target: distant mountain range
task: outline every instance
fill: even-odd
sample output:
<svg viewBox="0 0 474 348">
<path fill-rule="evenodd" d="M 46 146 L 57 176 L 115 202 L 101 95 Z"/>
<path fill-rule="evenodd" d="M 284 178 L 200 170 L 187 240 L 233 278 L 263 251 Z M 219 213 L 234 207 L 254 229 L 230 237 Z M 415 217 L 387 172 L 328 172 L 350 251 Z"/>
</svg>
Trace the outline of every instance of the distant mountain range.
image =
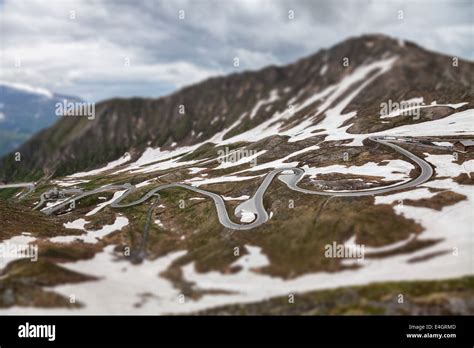
<svg viewBox="0 0 474 348">
<path fill-rule="evenodd" d="M 10 83 L 0 81 L 0 156 L 14 150 L 39 131 L 52 125 L 58 118 L 55 114 L 55 104 L 64 100 L 73 101 L 80 101 L 78 97 L 69 96 L 53 93 L 45 89 L 37 88 L 22 84 Z"/>
<path fill-rule="evenodd" d="M 445 117 L 454 112 L 458 112 L 473 104 L 474 66 L 472 62 L 460 60 L 458 66 L 453 66 L 451 57 L 426 50 L 413 43 L 395 39 L 382 35 L 366 35 L 350 39 L 289 65 L 281 67 L 271 66 L 258 71 L 238 73 L 223 77 L 212 78 L 158 99 L 138 98 L 106 100 L 96 104 L 96 119 L 63 117 L 50 128 L 39 133 L 20 147 L 24 160 L 21 164 L 14 163 L 12 156 L 6 156 L 0 164 L 0 179 L 11 181 L 28 177 L 33 179 L 48 175 L 60 176 L 95 168 L 117 159 L 128 151 L 134 161 L 149 147 L 165 150 L 206 142 L 215 143 L 250 130 L 261 131 L 258 127 L 273 118 L 280 123 L 278 130 L 267 136 L 285 136 L 285 130 L 303 131 L 314 130 L 315 135 L 324 137 L 330 127 L 333 132 L 347 126 L 347 133 L 364 134 Z M 389 101 L 398 102 L 414 98 L 428 104 L 458 103 L 462 101 L 465 105 L 457 109 L 441 106 L 422 109 L 420 119 L 401 117 L 380 118 L 380 105 Z M 26 124 L 45 118 L 46 124 L 55 120 L 50 107 L 59 96 L 36 95 L 36 99 L 32 99 L 29 113 L 23 113 L 20 124 Z M 273 152 L 278 150 L 255 142 L 255 147 Z M 290 115 L 279 116 L 293 104 L 297 106 Z M 330 113 L 331 106 L 344 105 L 343 109 Z M 298 143 L 293 140 L 286 145 L 298 150 Z M 239 142 L 253 142 L 250 138 L 242 136 Z M 42 104 L 46 111 L 35 117 Z M 339 102 L 352 94 L 346 105 Z M 12 117 L 6 109 L 6 121 Z M 18 89 L 13 93 L 27 93 Z M 10 101 L 16 94 L 8 94 Z M 26 103 L 18 96 L 22 106 Z"/>
</svg>

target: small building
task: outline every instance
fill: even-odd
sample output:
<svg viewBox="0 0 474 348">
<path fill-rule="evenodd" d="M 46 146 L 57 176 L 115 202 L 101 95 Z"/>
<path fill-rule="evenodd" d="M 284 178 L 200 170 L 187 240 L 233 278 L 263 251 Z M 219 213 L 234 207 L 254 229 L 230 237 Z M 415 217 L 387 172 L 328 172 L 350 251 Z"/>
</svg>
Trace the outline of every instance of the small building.
<svg viewBox="0 0 474 348">
<path fill-rule="evenodd" d="M 474 140 L 462 140 L 455 142 L 453 145 L 456 150 L 465 152 L 474 150 Z"/>
</svg>

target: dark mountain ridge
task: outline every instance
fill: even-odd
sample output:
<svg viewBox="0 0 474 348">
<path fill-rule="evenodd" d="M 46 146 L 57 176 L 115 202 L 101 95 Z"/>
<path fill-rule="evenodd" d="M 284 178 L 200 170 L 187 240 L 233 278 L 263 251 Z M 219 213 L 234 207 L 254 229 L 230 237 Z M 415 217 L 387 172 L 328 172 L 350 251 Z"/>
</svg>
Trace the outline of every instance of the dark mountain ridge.
<svg viewBox="0 0 474 348">
<path fill-rule="evenodd" d="M 241 118 L 241 123 L 227 133 L 224 138 L 249 130 L 268 119 L 277 111 L 285 110 L 289 104 L 310 96 L 340 81 L 360 66 L 391 57 L 398 57 L 393 67 L 361 91 L 345 109 L 358 111 L 349 132 L 364 133 L 391 128 L 402 124 L 406 120 L 388 119 L 386 123 L 379 122 L 380 102 L 390 100 L 399 101 L 422 96 L 427 104 L 432 102 L 445 103 L 464 101 L 473 104 L 474 63 L 459 60 L 459 66 L 453 67 L 451 57 L 431 52 L 409 42 L 404 42 L 381 35 L 367 35 L 350 39 L 289 65 L 280 67 L 272 66 L 256 71 L 236 73 L 223 77 L 215 77 L 182 89 L 170 95 L 156 99 L 142 98 L 116 98 L 100 102 L 96 106 L 96 116 L 93 121 L 83 117 L 63 117 L 51 127 L 42 131 L 17 149 L 23 156 L 22 162 L 15 162 L 11 153 L 0 160 L 0 177 L 7 181 L 17 181 L 21 179 L 37 179 L 45 175 L 61 176 L 101 166 L 129 151 L 135 159 L 148 147 L 170 148 L 174 142 L 178 146 L 197 144 L 228 128 Z M 310 105 L 294 115 L 287 123 L 297 123 L 314 113 L 315 105 Z M 258 108 L 252 116 L 252 112 L 260 100 L 269 99 L 275 90 L 280 92 L 279 98 L 267 106 Z M 446 111 L 429 117 L 446 117 L 451 111 Z M 349 67 L 344 67 L 342 63 L 344 58 L 349 58 Z M 180 105 L 184 105 L 185 113 L 180 113 Z"/>
</svg>

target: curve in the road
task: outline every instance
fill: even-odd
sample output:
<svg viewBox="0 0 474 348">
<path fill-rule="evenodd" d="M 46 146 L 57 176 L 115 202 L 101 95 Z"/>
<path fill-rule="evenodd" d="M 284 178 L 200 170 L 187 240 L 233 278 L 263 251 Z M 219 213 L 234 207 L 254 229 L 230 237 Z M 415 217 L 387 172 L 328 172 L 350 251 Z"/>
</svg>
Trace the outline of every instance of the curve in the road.
<svg viewBox="0 0 474 348">
<path fill-rule="evenodd" d="M 305 173 L 303 169 L 297 167 L 277 168 L 268 173 L 252 197 L 235 208 L 235 215 L 239 216 L 243 210 L 253 213 L 256 217 L 250 224 L 239 224 L 231 221 L 228 215 L 223 198 L 219 195 L 199 188 L 178 183 L 165 184 L 154 188 L 141 197 L 134 201 L 126 203 L 120 203 L 137 189 L 129 183 L 120 185 L 111 185 L 85 192 L 77 189 L 64 190 L 68 193 L 78 193 L 78 195 L 71 197 L 60 203 L 42 210 L 46 214 L 51 214 L 85 197 L 110 190 L 126 190 L 123 194 L 111 203 L 111 208 L 124 208 L 134 206 L 143 203 L 160 191 L 171 188 L 183 188 L 207 196 L 213 200 L 217 211 L 219 222 L 227 228 L 238 230 L 248 230 L 259 226 L 268 221 L 268 214 L 263 205 L 263 197 L 270 184 L 277 175 L 289 188 L 295 191 L 308 194 L 343 197 L 355 197 L 381 194 L 417 186 L 429 180 L 433 173 L 432 167 L 427 162 L 401 147 L 381 138 L 371 137 L 370 140 L 388 146 L 407 157 L 418 165 L 421 169 L 420 175 L 415 179 L 395 185 L 371 189 L 350 191 L 314 191 L 297 186 L 298 182 L 302 179 Z M 47 200 L 44 193 L 40 196 L 40 201 L 33 209 L 40 209 Z M 31 192 L 31 184 L 13 184 L 17 186 L 8 185 L 10 187 L 29 187 Z M 292 174 L 284 173 L 285 172 L 292 172 Z"/>
<path fill-rule="evenodd" d="M 35 185 L 34 183 L 18 183 L 16 184 L 10 184 L 0 185 L 0 189 L 17 188 L 26 188 L 29 190 L 18 197 L 18 199 L 21 199 L 33 192 Z"/>
</svg>

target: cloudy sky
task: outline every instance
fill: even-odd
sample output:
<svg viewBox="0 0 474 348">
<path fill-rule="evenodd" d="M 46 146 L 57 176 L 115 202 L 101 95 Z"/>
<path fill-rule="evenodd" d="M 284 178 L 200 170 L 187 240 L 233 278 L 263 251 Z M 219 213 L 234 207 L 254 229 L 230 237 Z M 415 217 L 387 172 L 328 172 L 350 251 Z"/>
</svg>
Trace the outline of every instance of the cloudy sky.
<svg viewBox="0 0 474 348">
<path fill-rule="evenodd" d="M 160 96 L 210 76 L 221 75 L 235 71 L 232 58 L 240 57 L 240 70 L 255 69 L 271 64 L 282 65 L 330 46 L 348 37 L 366 33 L 384 33 L 391 36 L 414 41 L 429 49 L 474 60 L 473 34 L 474 0 L 412 0 L 408 1 L 386 0 L 208 0 L 0 0 L 1 58 L 1 71 L 0 80 L 31 85 L 95 100 L 118 96 Z M 287 18 L 289 10 L 294 11 L 294 19 Z M 404 20 L 398 19 L 399 10 L 403 10 Z"/>
</svg>

